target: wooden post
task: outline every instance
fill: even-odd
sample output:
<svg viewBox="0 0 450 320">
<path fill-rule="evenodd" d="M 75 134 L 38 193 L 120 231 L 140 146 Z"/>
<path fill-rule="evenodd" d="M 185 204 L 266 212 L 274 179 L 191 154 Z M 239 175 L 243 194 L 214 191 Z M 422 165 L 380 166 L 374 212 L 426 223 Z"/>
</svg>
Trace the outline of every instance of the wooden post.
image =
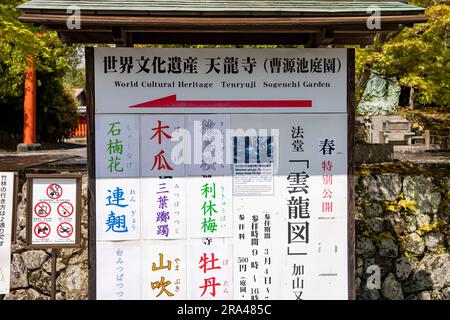
<svg viewBox="0 0 450 320">
<path fill-rule="evenodd" d="M 36 143 L 36 74 L 35 57 L 32 53 L 28 57 L 26 70 L 25 85 L 24 110 L 24 124 L 23 139 L 23 143 L 29 145 Z"/>
<path fill-rule="evenodd" d="M 51 255 L 52 259 L 51 272 L 51 300 L 55 300 L 56 294 L 56 266 L 57 258 L 56 249 L 52 249 L 52 253 Z"/>
<path fill-rule="evenodd" d="M 88 262 L 89 266 L 88 291 L 89 300 L 96 300 L 96 228 L 96 201 L 95 197 L 96 187 L 95 162 L 95 100 L 94 55 L 94 49 L 91 47 L 86 47 L 85 51 L 86 63 L 86 82 L 87 104 L 87 143 L 88 165 L 88 232 L 89 258 Z"/>
<path fill-rule="evenodd" d="M 355 220 L 355 203 L 354 199 L 355 181 L 354 174 L 355 152 L 355 98 L 354 94 L 355 90 L 355 49 L 347 49 L 347 118 L 347 140 L 347 149 L 348 157 L 347 176 L 348 182 L 347 191 L 347 211 L 348 209 L 347 218 L 347 236 L 348 246 L 347 250 L 348 266 L 348 300 L 356 300 L 356 278 L 355 274 L 356 270 L 355 243 L 356 245 Z"/>
</svg>

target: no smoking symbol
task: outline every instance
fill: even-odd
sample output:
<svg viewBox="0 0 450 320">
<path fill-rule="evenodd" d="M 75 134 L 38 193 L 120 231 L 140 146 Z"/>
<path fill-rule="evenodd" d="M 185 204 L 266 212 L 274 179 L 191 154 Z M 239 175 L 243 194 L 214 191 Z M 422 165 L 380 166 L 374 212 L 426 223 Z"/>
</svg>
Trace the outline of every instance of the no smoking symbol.
<svg viewBox="0 0 450 320">
<path fill-rule="evenodd" d="M 46 192 L 48 197 L 53 200 L 58 199 L 62 196 L 63 191 L 61 186 L 57 184 L 52 184 L 48 186 Z"/>
<path fill-rule="evenodd" d="M 73 232 L 73 227 L 71 224 L 64 222 L 60 224 L 59 224 L 57 228 L 57 232 L 60 237 L 63 238 L 67 238 L 71 236 Z"/>
<path fill-rule="evenodd" d="M 47 223 L 43 222 L 39 223 L 34 227 L 34 233 L 37 237 L 42 239 L 48 237 L 50 233 L 51 229 L 49 225 Z"/>
<path fill-rule="evenodd" d="M 64 218 L 70 217 L 73 213 L 74 212 L 74 208 L 72 204 L 69 202 L 63 202 L 58 205 L 57 211 L 60 216 Z"/>
<path fill-rule="evenodd" d="M 42 218 L 47 217 L 51 212 L 51 207 L 49 203 L 45 202 L 39 202 L 35 205 L 34 210 L 35 213 L 38 217 Z"/>
</svg>

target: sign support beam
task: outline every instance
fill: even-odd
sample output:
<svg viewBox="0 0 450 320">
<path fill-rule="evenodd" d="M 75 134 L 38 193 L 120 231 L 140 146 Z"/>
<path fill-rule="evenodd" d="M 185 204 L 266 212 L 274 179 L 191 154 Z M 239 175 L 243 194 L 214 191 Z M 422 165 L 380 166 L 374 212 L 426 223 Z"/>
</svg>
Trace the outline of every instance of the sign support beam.
<svg viewBox="0 0 450 320">
<path fill-rule="evenodd" d="M 56 269 L 57 255 L 57 251 L 56 249 L 52 249 L 51 258 L 52 258 L 51 271 L 51 300 L 55 300 L 56 298 Z"/>
</svg>

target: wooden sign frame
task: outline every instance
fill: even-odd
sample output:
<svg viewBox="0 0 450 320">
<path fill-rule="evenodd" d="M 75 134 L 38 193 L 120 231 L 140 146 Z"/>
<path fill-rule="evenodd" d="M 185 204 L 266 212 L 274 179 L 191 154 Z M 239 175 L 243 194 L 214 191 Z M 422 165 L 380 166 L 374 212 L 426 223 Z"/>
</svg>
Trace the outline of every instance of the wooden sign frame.
<svg viewBox="0 0 450 320">
<path fill-rule="evenodd" d="M 26 211 L 27 215 L 27 233 L 26 231 L 27 239 L 27 249 L 47 249 L 70 248 L 77 248 L 81 247 L 81 211 L 82 207 L 81 204 L 82 176 L 81 174 L 26 174 L 27 181 L 27 207 Z M 34 179 L 67 179 L 76 180 L 76 204 L 77 210 L 74 212 L 75 216 L 75 244 L 32 244 L 32 220 L 33 210 L 32 206 L 33 186 Z"/>
</svg>

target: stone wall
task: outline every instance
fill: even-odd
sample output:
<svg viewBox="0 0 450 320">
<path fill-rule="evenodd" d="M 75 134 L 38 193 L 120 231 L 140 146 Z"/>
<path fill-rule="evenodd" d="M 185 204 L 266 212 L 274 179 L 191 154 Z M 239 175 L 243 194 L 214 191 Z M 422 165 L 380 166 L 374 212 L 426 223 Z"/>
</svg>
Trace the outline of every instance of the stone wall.
<svg viewBox="0 0 450 320">
<path fill-rule="evenodd" d="M 16 244 L 12 245 L 11 276 L 11 292 L 3 297 L 6 300 L 49 300 L 51 293 L 51 250 L 26 250 L 26 223 L 27 183 L 24 183 L 19 194 L 19 202 L 17 212 L 18 220 L 16 234 Z M 83 174 L 82 189 L 81 248 L 71 249 L 57 249 L 57 262 L 56 267 L 57 271 L 56 292 L 56 300 L 74 300 L 87 299 L 88 295 L 88 232 L 87 225 L 88 221 L 87 208 L 87 176 Z"/>
<path fill-rule="evenodd" d="M 360 168 L 356 178 L 356 269 L 357 299 L 450 299 L 450 257 L 449 253 L 450 237 L 449 233 L 450 211 L 450 186 L 449 167 L 444 165 L 439 167 L 395 165 L 391 163 L 382 165 L 367 165 Z M 7 299 L 50 299 L 51 250 L 26 250 L 25 241 L 26 183 L 22 188 L 18 210 L 17 242 L 12 248 L 11 293 L 3 297 Z M 83 175 L 82 242 L 82 249 L 58 249 L 57 262 L 57 299 L 86 299 L 88 283 L 87 214 L 87 178 Z M 381 277 L 376 277 L 379 269 Z"/>
<path fill-rule="evenodd" d="M 450 237 L 449 233 L 450 211 L 450 180 L 448 167 L 431 168 L 420 166 L 378 166 L 366 167 L 360 170 L 356 185 L 356 213 L 357 299 L 388 299 L 393 300 L 404 299 L 411 300 L 450 299 L 450 257 L 449 253 Z M 379 269 L 381 276 L 378 281 L 377 273 Z"/>
</svg>

